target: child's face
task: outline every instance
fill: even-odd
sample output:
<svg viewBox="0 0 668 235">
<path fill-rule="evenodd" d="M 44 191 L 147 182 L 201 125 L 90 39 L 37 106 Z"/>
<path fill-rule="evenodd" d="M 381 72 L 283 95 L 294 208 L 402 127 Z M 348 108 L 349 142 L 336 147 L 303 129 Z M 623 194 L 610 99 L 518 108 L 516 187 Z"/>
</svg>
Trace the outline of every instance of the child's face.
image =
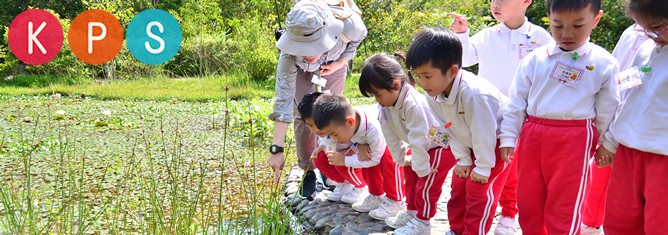
<svg viewBox="0 0 668 235">
<path fill-rule="evenodd" d="M 431 96 L 436 96 L 439 94 L 446 92 L 446 90 L 451 88 L 451 84 L 453 83 L 454 79 L 457 74 L 450 69 L 444 72 L 439 68 L 433 67 L 430 63 L 422 65 L 418 67 L 414 70 L 418 77 L 419 85 Z M 447 92 L 449 94 L 449 89 Z"/>
<path fill-rule="evenodd" d="M 330 124 L 321 130 L 326 134 L 330 136 L 333 140 L 341 144 L 350 142 L 352 138 L 356 131 L 355 119 L 353 115 L 352 119 L 348 118 L 346 122 L 343 124 L 330 123 Z"/>
<path fill-rule="evenodd" d="M 636 20 L 637 23 L 642 26 L 645 30 L 645 34 L 654 41 L 658 44 L 662 45 L 666 45 L 668 42 L 668 19 L 663 19 L 652 17 L 638 17 Z"/>
<path fill-rule="evenodd" d="M 559 46 L 561 48 L 567 51 L 574 50 L 583 45 L 587 40 L 599 21 L 602 15 L 602 11 L 595 15 L 591 10 L 591 4 L 586 7 L 581 9 L 572 11 L 552 12 L 549 16 L 551 33 L 553 37 Z"/>
<path fill-rule="evenodd" d="M 383 107 L 389 107 L 393 106 L 396 102 L 400 94 L 401 85 L 401 81 L 399 80 L 395 80 L 395 83 L 398 83 L 398 85 L 395 84 L 395 89 L 390 90 L 386 89 L 376 89 L 376 88 L 372 86 L 372 92 L 377 102 Z"/>
<path fill-rule="evenodd" d="M 500 22 L 504 22 L 511 19 L 523 18 L 526 10 L 528 6 L 531 2 L 530 0 L 491 0 L 490 9 L 492 15 L 496 20 Z"/>
<path fill-rule="evenodd" d="M 317 128 L 312 117 L 308 117 L 310 118 L 306 118 L 303 120 L 305 124 L 306 123 L 309 128 L 311 132 L 323 138 L 326 137 L 326 134 L 322 131 Z"/>
</svg>

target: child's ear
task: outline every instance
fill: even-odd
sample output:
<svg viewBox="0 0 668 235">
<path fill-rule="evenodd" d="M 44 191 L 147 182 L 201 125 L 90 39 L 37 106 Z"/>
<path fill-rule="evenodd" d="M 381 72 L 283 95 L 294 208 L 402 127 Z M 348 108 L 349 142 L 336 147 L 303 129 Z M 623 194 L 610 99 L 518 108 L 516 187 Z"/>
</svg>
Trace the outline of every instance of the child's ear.
<svg viewBox="0 0 668 235">
<path fill-rule="evenodd" d="M 523 2 L 523 6 L 527 8 L 532 4 L 532 0 L 524 0 Z"/>
<path fill-rule="evenodd" d="M 354 115 L 346 117 L 346 124 L 350 126 L 355 127 L 356 123 L 356 120 Z"/>
<path fill-rule="evenodd" d="M 460 69 L 457 65 L 452 65 L 448 70 L 450 77 L 450 78 L 455 79 Z"/>
<path fill-rule="evenodd" d="M 395 89 L 399 89 L 401 88 L 402 80 L 400 79 L 395 79 L 394 81 L 393 79 L 392 86 Z"/>
<path fill-rule="evenodd" d="M 599 23 L 600 20 L 603 15 L 603 10 L 599 10 L 598 14 L 596 15 L 594 24 L 594 28 L 596 28 L 598 23 Z"/>
</svg>

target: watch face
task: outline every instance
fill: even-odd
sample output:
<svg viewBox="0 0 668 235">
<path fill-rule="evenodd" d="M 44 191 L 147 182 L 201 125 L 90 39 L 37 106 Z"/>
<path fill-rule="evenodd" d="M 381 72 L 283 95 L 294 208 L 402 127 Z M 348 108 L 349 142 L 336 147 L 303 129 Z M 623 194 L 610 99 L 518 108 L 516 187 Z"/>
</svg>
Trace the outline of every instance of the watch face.
<svg viewBox="0 0 668 235">
<path fill-rule="evenodd" d="M 270 152 L 273 154 L 277 153 L 277 148 L 276 148 L 277 146 L 276 145 L 272 145 L 271 147 L 270 145 Z"/>
</svg>

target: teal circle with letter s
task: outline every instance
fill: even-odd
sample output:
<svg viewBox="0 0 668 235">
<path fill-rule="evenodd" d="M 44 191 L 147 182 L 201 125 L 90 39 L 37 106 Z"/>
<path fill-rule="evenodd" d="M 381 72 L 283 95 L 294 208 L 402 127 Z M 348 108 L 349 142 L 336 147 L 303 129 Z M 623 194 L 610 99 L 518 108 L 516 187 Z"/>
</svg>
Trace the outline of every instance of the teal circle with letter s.
<svg viewBox="0 0 668 235">
<path fill-rule="evenodd" d="M 178 22 L 171 14 L 163 10 L 157 9 L 149 9 L 143 11 L 135 16 L 130 22 L 126 31 L 126 40 L 128 48 L 133 56 L 138 60 L 149 65 L 158 65 L 166 62 L 175 56 L 180 48 L 182 40 L 182 31 Z"/>
</svg>

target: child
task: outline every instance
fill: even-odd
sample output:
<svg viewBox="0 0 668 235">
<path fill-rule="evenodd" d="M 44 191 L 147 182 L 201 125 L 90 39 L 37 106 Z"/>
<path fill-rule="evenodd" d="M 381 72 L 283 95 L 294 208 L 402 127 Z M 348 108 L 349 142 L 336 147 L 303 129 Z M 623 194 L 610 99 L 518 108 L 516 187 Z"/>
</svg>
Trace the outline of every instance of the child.
<svg viewBox="0 0 668 235">
<path fill-rule="evenodd" d="M 435 117 L 442 123 L 451 123 L 442 128 L 448 128 L 451 149 L 457 161 L 454 172 L 457 176 L 452 178 L 452 187 L 451 198 L 447 204 L 448 216 L 451 228 L 450 234 L 486 234 L 491 226 L 495 208 L 507 176 L 506 163 L 499 157 L 497 133 L 498 126 L 507 98 L 489 82 L 461 69 L 462 55 L 462 47 L 460 41 L 452 31 L 441 28 L 426 28 L 416 35 L 407 54 L 407 67 L 415 72 L 419 77 L 419 85 L 429 94 L 428 103 Z"/>
<path fill-rule="evenodd" d="M 437 210 L 436 205 L 442 191 L 442 186 L 449 171 L 456 162 L 452 153 L 448 148 L 439 147 L 437 143 L 429 138 L 429 131 L 432 126 L 437 127 L 441 126 L 431 112 L 428 106 L 426 98 L 413 87 L 414 81 L 409 74 L 410 82 L 406 82 L 407 78 L 401 65 L 393 58 L 384 54 L 376 54 L 367 59 L 359 81 L 360 92 L 367 97 L 373 95 L 381 106 L 381 127 L 393 160 L 403 166 L 406 179 L 406 195 L 407 211 L 402 211 L 398 216 L 385 219 L 387 225 L 396 229 L 394 234 L 430 234 L 430 220 L 435 214 Z M 375 218 L 387 217 L 385 213 L 379 214 L 372 210 L 369 215 Z"/>
<path fill-rule="evenodd" d="M 619 100 L 617 89 L 613 77 L 618 71 L 617 61 L 606 50 L 588 41 L 591 32 L 596 26 L 602 14 L 599 0 L 548 0 L 546 4 L 552 33 L 555 42 L 539 48 L 524 58 L 519 67 L 510 90 L 511 101 L 504 116 L 501 131 L 501 155 L 508 160 L 517 147 L 517 154 L 522 156 L 518 162 L 518 205 L 522 232 L 526 234 L 580 234 L 582 204 L 585 197 L 589 176 L 589 160 L 593 156 L 599 135 L 606 130 L 613 116 Z"/>
<path fill-rule="evenodd" d="M 325 152 L 329 165 L 362 169 L 363 178 L 369 186 L 363 188 L 357 187 L 352 191 L 364 191 L 368 190 L 369 196 L 365 198 L 363 202 L 353 204 L 353 209 L 360 212 L 368 212 L 376 209 L 385 210 L 389 216 L 394 216 L 405 207 L 403 203 L 404 191 L 404 180 L 403 167 L 393 162 L 380 128 L 378 120 L 361 110 L 354 110 L 346 98 L 341 95 L 323 94 L 316 101 L 313 106 L 313 119 L 317 127 L 339 144 L 343 143 L 352 142 L 354 154 L 350 157 L 338 152 Z M 368 144 L 370 156 L 359 154 L 355 147 L 360 144 Z"/>
<path fill-rule="evenodd" d="M 351 142 L 338 145 L 320 130 L 315 125 L 312 115 L 312 107 L 316 99 L 323 93 L 317 92 L 305 95 L 302 100 L 298 105 L 298 110 L 301 115 L 302 121 L 308 126 L 311 131 L 319 137 L 319 146 L 313 152 L 314 163 L 318 168 L 327 178 L 332 180 L 337 183 L 334 191 L 327 196 L 328 201 L 338 202 L 341 201 L 348 203 L 354 203 L 361 200 L 365 195 L 361 194 L 359 190 L 352 190 L 355 188 L 362 188 L 366 187 L 361 170 L 344 167 L 333 167 L 328 164 L 326 157 L 317 157 L 325 155 L 326 146 L 334 146 L 332 151 L 347 152 L 353 144 Z"/>
<path fill-rule="evenodd" d="M 605 211 L 606 197 L 606 193 L 608 189 L 612 166 L 598 167 L 594 166 L 595 161 L 592 161 L 591 165 L 592 184 L 591 182 L 590 191 L 585 200 L 583 207 L 583 218 L 582 235 L 597 235 L 601 234 Z M 637 24 L 633 24 L 624 31 L 614 49 L 612 55 L 617 59 L 621 71 L 625 70 L 631 67 L 632 60 L 641 44 L 649 39 L 645 34 L 643 28 Z"/>
<path fill-rule="evenodd" d="M 668 108 L 664 105 L 668 102 L 668 66 L 668 32 L 668 2 L 664 0 L 630 0 L 627 9 L 630 16 L 645 29 L 645 33 L 653 40 L 642 44 L 633 60 L 631 68 L 621 72 L 618 76 L 623 100 L 608 131 L 604 136 L 603 146 L 597 153 L 597 165 L 602 166 L 610 164 L 614 154 L 614 163 L 610 181 L 603 228 L 606 235 L 631 234 L 668 234 L 666 210 L 668 210 L 668 189 L 666 182 L 668 175 L 668 145 L 666 145 Z"/>
<path fill-rule="evenodd" d="M 520 60 L 537 48 L 546 44 L 552 40 L 549 33 L 543 28 L 529 22 L 525 16 L 528 7 L 532 4 L 532 0 L 491 0 L 490 11 L 495 19 L 501 23 L 495 26 L 486 28 L 469 38 L 468 21 L 461 15 L 450 13 L 454 18 L 451 28 L 457 35 L 463 45 L 463 68 L 479 64 L 478 76 L 488 80 L 507 96 L 509 95 L 509 88 Z M 510 161 L 508 177 L 499 200 L 502 209 L 499 221 L 494 232 L 497 235 L 511 235 L 516 233 L 516 223 L 515 218 L 517 214 L 516 196 L 517 180 L 516 161 Z"/>
</svg>

